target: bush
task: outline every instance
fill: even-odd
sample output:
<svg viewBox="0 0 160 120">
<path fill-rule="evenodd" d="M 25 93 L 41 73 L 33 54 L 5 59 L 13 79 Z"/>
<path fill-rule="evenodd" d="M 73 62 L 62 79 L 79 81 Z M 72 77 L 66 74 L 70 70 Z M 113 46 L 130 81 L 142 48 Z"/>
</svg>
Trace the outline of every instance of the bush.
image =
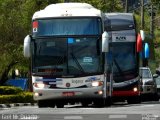
<svg viewBox="0 0 160 120">
<path fill-rule="evenodd" d="M 24 91 L 20 88 L 11 86 L 0 86 L 0 95 L 10 95 L 22 93 Z"/>
<path fill-rule="evenodd" d="M 33 99 L 33 93 L 29 92 L 23 92 L 21 93 L 20 93 L 16 95 L 0 95 L 0 104 L 13 103 L 34 103 L 35 101 Z"/>
<path fill-rule="evenodd" d="M 35 102 L 33 99 L 33 93 L 31 92 L 25 92 L 20 88 L 12 86 L 0 86 L 0 104 L 13 103 L 31 103 Z"/>
</svg>

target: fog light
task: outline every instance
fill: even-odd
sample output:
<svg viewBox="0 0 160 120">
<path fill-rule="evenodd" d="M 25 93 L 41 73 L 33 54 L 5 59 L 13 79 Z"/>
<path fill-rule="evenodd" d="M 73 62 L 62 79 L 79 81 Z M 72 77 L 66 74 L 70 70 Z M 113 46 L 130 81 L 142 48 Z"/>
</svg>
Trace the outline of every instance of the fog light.
<svg viewBox="0 0 160 120">
<path fill-rule="evenodd" d="M 34 94 L 37 98 L 39 95 L 39 93 L 34 93 Z"/>
<path fill-rule="evenodd" d="M 134 90 L 132 91 L 137 92 L 138 90 L 138 88 L 136 87 L 132 89 Z"/>
<path fill-rule="evenodd" d="M 103 94 L 103 91 L 98 91 L 98 94 L 101 95 Z"/>
</svg>

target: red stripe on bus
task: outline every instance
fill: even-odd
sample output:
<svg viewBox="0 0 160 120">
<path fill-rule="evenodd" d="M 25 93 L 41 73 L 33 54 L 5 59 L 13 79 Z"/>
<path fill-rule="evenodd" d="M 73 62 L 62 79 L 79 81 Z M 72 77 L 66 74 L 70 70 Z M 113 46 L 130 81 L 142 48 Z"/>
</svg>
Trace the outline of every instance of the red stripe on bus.
<svg viewBox="0 0 160 120">
<path fill-rule="evenodd" d="M 136 92 L 132 91 L 113 91 L 113 96 L 135 96 L 139 95 L 139 91 Z"/>
</svg>

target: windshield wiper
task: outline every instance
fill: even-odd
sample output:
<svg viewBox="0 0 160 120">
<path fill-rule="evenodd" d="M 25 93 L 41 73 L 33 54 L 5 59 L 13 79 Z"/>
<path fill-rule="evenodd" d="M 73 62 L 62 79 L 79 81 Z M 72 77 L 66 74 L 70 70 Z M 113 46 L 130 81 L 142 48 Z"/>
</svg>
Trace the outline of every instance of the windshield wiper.
<svg viewBox="0 0 160 120">
<path fill-rule="evenodd" d="M 100 55 L 100 50 L 99 41 L 101 37 L 98 37 L 97 40 L 96 47 L 97 51 L 97 55 Z"/>
<path fill-rule="evenodd" d="M 123 72 L 115 59 L 113 60 L 120 74 L 124 76 Z"/>
<path fill-rule="evenodd" d="M 82 67 L 75 56 L 74 55 L 73 53 L 70 53 L 73 59 L 82 73 L 85 73 Z"/>
</svg>

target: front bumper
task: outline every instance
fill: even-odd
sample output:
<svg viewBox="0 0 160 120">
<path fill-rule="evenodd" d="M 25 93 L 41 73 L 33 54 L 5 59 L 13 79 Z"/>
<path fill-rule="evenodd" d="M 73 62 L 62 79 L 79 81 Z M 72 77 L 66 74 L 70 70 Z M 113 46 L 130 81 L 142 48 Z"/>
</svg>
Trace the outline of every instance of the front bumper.
<svg viewBox="0 0 160 120">
<path fill-rule="evenodd" d="M 156 92 L 156 87 L 153 85 L 144 85 L 142 86 L 142 90 L 141 94 L 155 94 Z"/>
<path fill-rule="evenodd" d="M 103 98 L 103 94 L 99 94 L 99 91 L 102 91 L 102 87 L 95 87 L 91 88 L 84 88 L 68 89 L 34 89 L 34 100 L 64 100 L 68 99 L 66 100 L 73 99 L 94 99 L 94 98 L 96 99 Z M 68 93 L 66 92 L 70 93 L 74 93 L 74 95 L 64 96 L 64 93 Z"/>
<path fill-rule="evenodd" d="M 160 88 L 157 88 L 157 93 L 160 99 Z"/>
</svg>

